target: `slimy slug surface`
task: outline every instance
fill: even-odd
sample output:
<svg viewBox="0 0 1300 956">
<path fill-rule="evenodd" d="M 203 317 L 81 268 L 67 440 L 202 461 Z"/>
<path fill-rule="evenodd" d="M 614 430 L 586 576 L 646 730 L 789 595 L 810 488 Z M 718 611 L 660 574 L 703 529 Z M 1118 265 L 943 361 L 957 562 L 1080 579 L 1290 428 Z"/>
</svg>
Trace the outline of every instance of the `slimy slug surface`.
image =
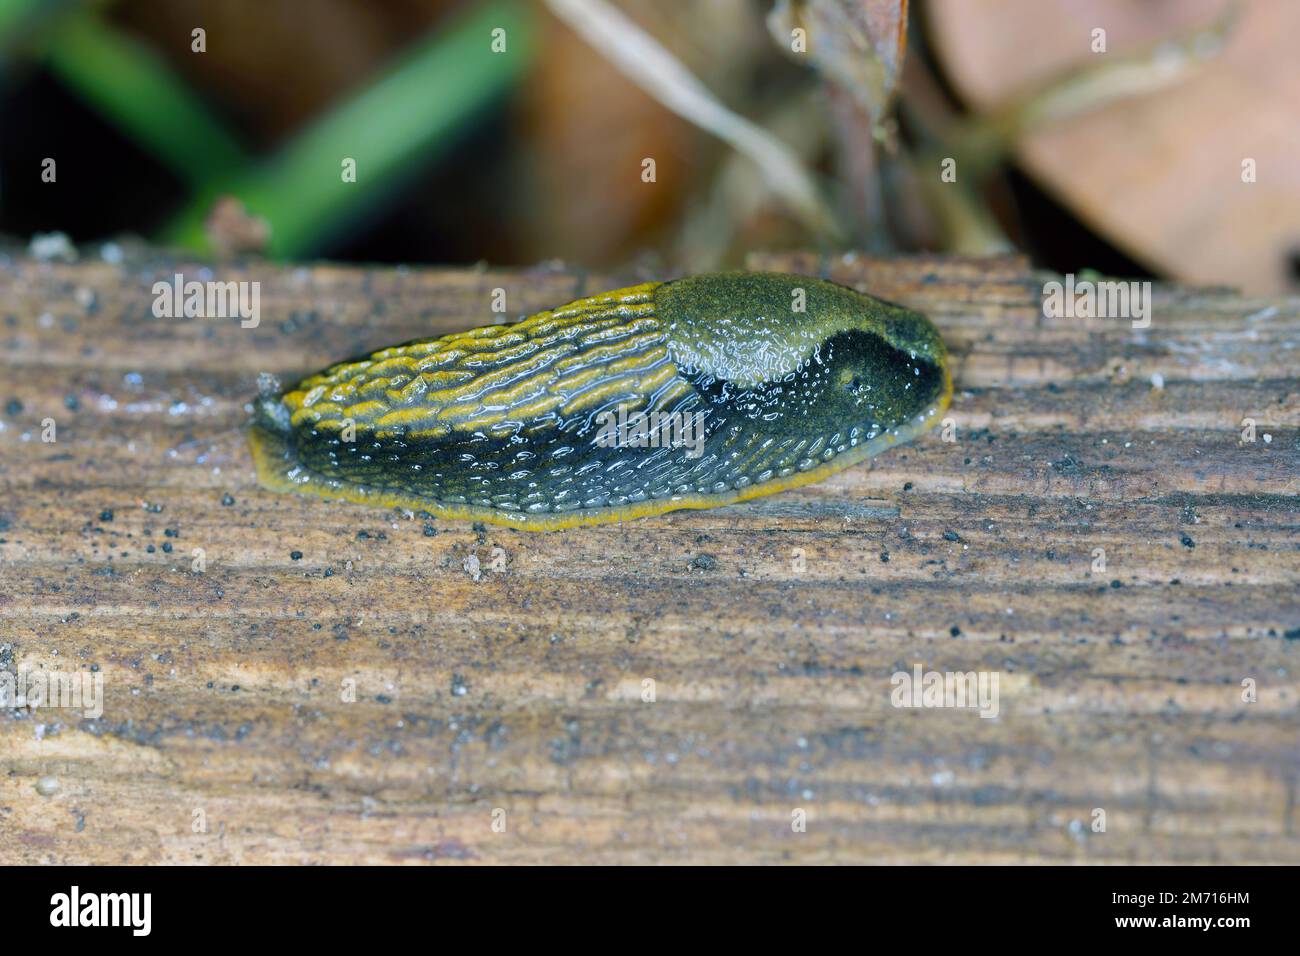
<svg viewBox="0 0 1300 956">
<path fill-rule="evenodd" d="M 923 315 L 819 279 L 771 273 L 728 273 L 647 283 L 581 299 L 510 325 L 495 325 L 380 350 L 361 360 L 336 364 L 281 393 L 259 398 L 249 439 L 261 483 L 269 487 L 537 530 L 552 530 L 733 503 L 817 481 L 916 436 L 938 421 L 952 394 L 946 351 L 936 329 Z"/>
</svg>

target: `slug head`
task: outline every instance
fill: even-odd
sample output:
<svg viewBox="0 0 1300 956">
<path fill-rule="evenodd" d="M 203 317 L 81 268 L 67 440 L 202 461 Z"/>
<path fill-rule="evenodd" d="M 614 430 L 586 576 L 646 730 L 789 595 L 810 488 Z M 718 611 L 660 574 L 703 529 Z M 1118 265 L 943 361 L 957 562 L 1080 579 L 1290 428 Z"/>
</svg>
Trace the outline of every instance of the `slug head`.
<svg viewBox="0 0 1300 956">
<path fill-rule="evenodd" d="M 725 401 L 730 415 L 767 421 L 767 427 L 792 435 L 833 434 L 854 430 L 868 441 L 885 432 L 902 439 L 922 431 L 946 405 L 952 391 L 946 349 L 936 329 L 923 315 L 841 286 L 804 276 L 763 273 L 736 273 L 688 278 L 663 285 L 655 293 L 656 308 L 669 333 L 669 347 L 679 368 L 695 373 L 714 402 Z"/>
</svg>

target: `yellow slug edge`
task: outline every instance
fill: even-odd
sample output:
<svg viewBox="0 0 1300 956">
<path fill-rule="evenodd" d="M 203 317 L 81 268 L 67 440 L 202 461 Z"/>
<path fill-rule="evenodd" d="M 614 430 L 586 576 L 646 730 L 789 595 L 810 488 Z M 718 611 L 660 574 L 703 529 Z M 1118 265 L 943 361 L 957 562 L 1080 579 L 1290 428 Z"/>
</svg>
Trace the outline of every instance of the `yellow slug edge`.
<svg viewBox="0 0 1300 956">
<path fill-rule="evenodd" d="M 283 476 L 286 446 L 280 438 L 254 425 L 247 436 L 260 485 L 272 491 L 314 495 L 325 499 L 427 512 L 444 519 L 475 521 L 526 531 L 560 531 L 653 517 L 680 510 L 702 510 L 750 500 L 812 484 L 913 439 L 930 429 L 950 404 L 953 388 L 950 368 L 944 362 L 944 392 L 919 421 L 904 427 L 898 435 L 884 434 L 809 471 L 731 491 L 692 495 L 675 499 L 657 499 L 616 507 L 556 514 L 519 516 L 471 505 L 454 505 L 388 492 L 365 492 L 347 488 L 321 488 L 317 478 L 298 484 Z"/>
</svg>

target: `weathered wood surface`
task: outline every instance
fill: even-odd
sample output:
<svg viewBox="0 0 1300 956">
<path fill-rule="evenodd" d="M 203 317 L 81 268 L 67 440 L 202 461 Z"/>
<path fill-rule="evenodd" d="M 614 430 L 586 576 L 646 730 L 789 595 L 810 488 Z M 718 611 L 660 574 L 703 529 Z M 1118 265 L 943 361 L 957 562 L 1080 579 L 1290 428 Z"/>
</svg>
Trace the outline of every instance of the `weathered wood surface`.
<svg viewBox="0 0 1300 956">
<path fill-rule="evenodd" d="M 755 258 L 753 266 L 820 272 L 931 313 L 955 351 L 954 442 L 935 434 L 811 488 L 730 508 L 540 536 L 261 491 L 240 432 L 259 371 L 289 377 L 374 347 L 491 321 L 490 289 L 503 287 L 517 315 L 636 278 L 563 272 L 216 265 L 216 278 L 260 280 L 262 324 L 153 318 L 151 284 L 179 272 L 203 280 L 202 265 L 134 253 L 121 265 L 0 259 L 0 484 L 0 667 L 98 668 L 106 693 L 102 718 L 51 708 L 0 713 L 0 862 L 1300 862 L 1300 517 L 1298 513 L 1300 302 L 1158 287 L 1152 327 L 1134 332 L 1125 321 L 1043 319 L 1042 280 L 1018 260 Z M 1000 674 L 1000 713 L 891 707 L 891 674 L 913 668 Z M 57 443 L 40 441 L 44 418 L 57 421 Z M 1245 417 L 1257 420 L 1257 442 L 1240 441 Z M 1092 832 L 1093 808 L 1106 810 L 1106 832 Z M 1094 549 L 1105 548 L 1106 573 L 1093 573 Z M 505 571 L 489 570 L 494 547 L 504 550 Z M 796 808 L 807 811 L 806 833 L 791 828 Z M 656 702 L 642 702 L 644 680 L 655 680 Z"/>
</svg>

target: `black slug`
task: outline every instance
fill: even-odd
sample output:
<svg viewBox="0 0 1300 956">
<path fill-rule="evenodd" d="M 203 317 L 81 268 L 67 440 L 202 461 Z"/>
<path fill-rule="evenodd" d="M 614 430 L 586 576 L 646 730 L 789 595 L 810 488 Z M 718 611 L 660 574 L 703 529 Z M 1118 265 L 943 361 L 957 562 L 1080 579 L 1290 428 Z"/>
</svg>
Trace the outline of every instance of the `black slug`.
<svg viewBox="0 0 1300 956">
<path fill-rule="evenodd" d="M 733 503 L 810 483 L 913 438 L 937 421 L 952 396 L 946 349 L 935 327 L 923 315 L 838 285 L 805 276 L 764 273 L 728 273 L 647 283 L 581 299 L 510 325 L 495 325 L 380 350 L 363 359 L 336 364 L 277 395 L 263 395 L 256 403 L 250 441 L 260 481 L 266 486 L 542 531 Z"/>
</svg>

